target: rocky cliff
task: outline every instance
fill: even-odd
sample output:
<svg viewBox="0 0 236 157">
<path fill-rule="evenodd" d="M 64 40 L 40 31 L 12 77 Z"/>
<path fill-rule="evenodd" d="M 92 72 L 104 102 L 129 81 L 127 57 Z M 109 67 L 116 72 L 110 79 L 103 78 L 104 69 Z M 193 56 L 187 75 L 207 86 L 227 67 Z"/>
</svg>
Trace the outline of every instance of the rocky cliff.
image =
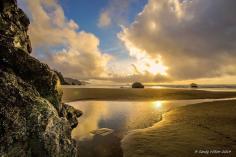
<svg viewBox="0 0 236 157">
<path fill-rule="evenodd" d="M 0 144 L 0 156 L 17 157 L 31 156 L 40 157 L 77 156 L 78 149 L 75 142 L 71 137 L 71 132 L 73 128 L 77 126 L 77 119 L 81 114 L 81 112 L 74 109 L 74 108 L 61 104 L 62 91 L 60 87 L 60 82 L 57 75 L 45 64 L 30 56 L 31 50 L 31 46 L 29 38 L 27 34 L 28 25 L 31 23 L 22 10 L 17 7 L 16 0 L 1 0 L 0 3 Z"/>
</svg>

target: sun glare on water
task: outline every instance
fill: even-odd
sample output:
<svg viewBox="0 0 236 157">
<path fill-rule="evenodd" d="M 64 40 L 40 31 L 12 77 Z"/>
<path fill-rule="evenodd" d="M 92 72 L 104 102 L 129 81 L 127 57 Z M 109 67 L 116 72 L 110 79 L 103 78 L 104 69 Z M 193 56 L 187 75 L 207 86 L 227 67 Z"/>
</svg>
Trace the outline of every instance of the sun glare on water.
<svg viewBox="0 0 236 157">
<path fill-rule="evenodd" d="M 155 109 L 159 109 L 162 108 L 163 104 L 163 102 L 161 101 L 155 101 L 154 103 L 153 101 L 153 106 Z"/>
</svg>

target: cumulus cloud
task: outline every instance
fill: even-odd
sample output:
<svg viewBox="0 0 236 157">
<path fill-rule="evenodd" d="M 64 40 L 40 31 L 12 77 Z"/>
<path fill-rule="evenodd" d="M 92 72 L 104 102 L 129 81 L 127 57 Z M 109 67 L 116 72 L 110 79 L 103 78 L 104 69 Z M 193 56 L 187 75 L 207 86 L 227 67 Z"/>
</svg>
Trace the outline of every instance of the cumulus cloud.
<svg viewBox="0 0 236 157">
<path fill-rule="evenodd" d="M 157 82 L 168 82 L 173 81 L 166 72 L 169 69 L 166 69 L 159 63 L 149 58 L 143 58 L 139 60 L 128 58 L 124 60 L 116 59 L 111 61 L 109 66 L 109 70 L 108 77 L 102 78 L 96 78 L 105 81 L 110 81 L 122 83 L 131 83 L 136 81 L 152 83 Z"/>
<path fill-rule="evenodd" d="M 149 0 L 142 12 L 138 14 L 134 22 L 123 29 L 118 36 L 128 50 L 131 58 L 117 60 L 108 55 L 101 52 L 99 48 L 99 39 L 93 34 L 80 30 L 79 25 L 74 21 L 65 17 L 63 9 L 56 0 L 18 0 L 19 3 L 30 17 L 31 21 L 29 32 L 33 47 L 35 56 L 61 72 L 66 76 L 82 79 L 92 79 L 111 80 L 121 82 L 131 82 L 135 81 L 150 82 L 161 82 L 165 81 L 204 79 L 220 77 L 236 76 L 236 22 L 235 18 L 236 12 L 235 8 L 236 4 L 235 0 Z M 114 23 L 127 25 L 128 12 L 130 5 L 139 0 L 111 0 L 106 8 L 102 9 L 98 25 L 101 27 L 108 27 Z"/>
<path fill-rule="evenodd" d="M 236 75 L 236 22 L 235 18 L 236 12 L 236 1 L 232 0 L 153 0 L 149 0 L 143 11 L 137 16 L 135 21 L 129 26 L 123 29 L 118 36 L 122 40 L 129 51 L 131 56 L 136 58 L 138 60 L 144 56 L 148 56 L 154 60 L 161 62 L 168 67 L 169 78 L 179 80 L 216 77 L 224 75 Z"/>
<path fill-rule="evenodd" d="M 101 27 L 107 27 L 112 25 L 113 24 L 119 25 L 123 25 L 127 24 L 128 18 L 129 16 L 128 15 L 129 9 L 131 5 L 139 2 L 141 0 L 110 0 L 107 6 L 101 11 L 98 22 L 98 26 Z"/>
<path fill-rule="evenodd" d="M 69 77 L 73 77 L 81 79 L 84 79 L 96 77 L 106 77 L 106 66 L 110 58 L 107 54 L 103 54 L 99 49 L 99 40 L 94 34 L 79 30 L 79 25 L 74 21 L 65 17 L 64 12 L 62 8 L 59 3 L 55 0 L 33 0 L 20 0 L 20 4 L 25 5 L 24 8 L 31 20 L 31 24 L 29 28 L 29 34 L 32 42 L 33 48 L 35 51 L 34 55 L 54 68 L 62 72 L 65 76 Z"/>
<path fill-rule="evenodd" d="M 110 15 L 107 11 L 105 11 L 101 13 L 99 18 L 98 25 L 100 27 L 106 27 L 110 25 L 111 24 L 111 20 Z"/>
</svg>

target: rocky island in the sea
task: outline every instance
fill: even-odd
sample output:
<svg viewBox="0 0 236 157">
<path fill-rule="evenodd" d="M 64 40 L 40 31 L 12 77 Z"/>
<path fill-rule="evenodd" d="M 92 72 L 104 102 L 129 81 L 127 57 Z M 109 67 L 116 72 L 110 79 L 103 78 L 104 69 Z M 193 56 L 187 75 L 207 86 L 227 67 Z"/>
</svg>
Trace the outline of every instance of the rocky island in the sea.
<svg viewBox="0 0 236 157">
<path fill-rule="evenodd" d="M 198 85 L 195 83 L 191 83 L 190 86 L 192 88 L 198 88 Z"/>
<path fill-rule="evenodd" d="M 73 128 L 77 126 L 77 119 L 81 114 L 81 112 L 61 103 L 62 92 L 59 79 L 55 72 L 49 68 L 46 64 L 42 63 L 30 55 L 31 51 L 31 46 L 29 37 L 27 32 L 30 21 L 22 10 L 18 8 L 16 0 L 1 0 L 0 3 L 0 88 L 0 156 L 14 157 L 16 156 L 25 157 L 29 156 L 42 157 L 56 157 L 77 156 L 78 150 L 76 143 L 71 137 L 71 132 Z"/>
<path fill-rule="evenodd" d="M 135 82 L 132 84 L 132 88 L 144 88 L 144 85 L 142 83 L 138 82 Z"/>
<path fill-rule="evenodd" d="M 83 85 L 90 84 L 86 81 L 82 81 L 75 79 L 67 77 L 64 77 L 61 72 L 59 72 L 55 70 L 54 71 L 57 75 L 58 76 L 61 83 L 61 85 Z"/>
</svg>

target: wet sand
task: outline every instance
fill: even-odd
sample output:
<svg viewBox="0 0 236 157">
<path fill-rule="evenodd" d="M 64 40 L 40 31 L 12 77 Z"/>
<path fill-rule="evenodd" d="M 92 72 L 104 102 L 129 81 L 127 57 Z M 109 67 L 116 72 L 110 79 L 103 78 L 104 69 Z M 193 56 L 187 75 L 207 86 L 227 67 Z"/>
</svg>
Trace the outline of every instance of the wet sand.
<svg viewBox="0 0 236 157">
<path fill-rule="evenodd" d="M 123 101 L 142 101 L 163 100 L 167 100 L 200 99 L 210 99 L 229 98 L 236 97 L 236 92 L 232 92 L 212 91 L 194 90 L 192 89 L 149 89 L 151 88 L 143 89 L 134 89 L 128 88 L 120 89 L 98 88 L 63 88 L 63 101 L 65 102 L 69 102 L 81 100 L 101 100 L 112 101 L 116 100 Z"/>
<path fill-rule="evenodd" d="M 122 146 L 125 157 L 156 157 L 160 156 L 171 157 L 213 156 L 215 157 L 236 156 L 236 100 L 228 100 L 226 101 L 219 101 L 196 104 L 177 108 L 168 112 L 163 115 L 163 120 L 157 123 L 153 126 L 149 128 L 136 130 L 128 134 L 122 141 Z"/>
</svg>

